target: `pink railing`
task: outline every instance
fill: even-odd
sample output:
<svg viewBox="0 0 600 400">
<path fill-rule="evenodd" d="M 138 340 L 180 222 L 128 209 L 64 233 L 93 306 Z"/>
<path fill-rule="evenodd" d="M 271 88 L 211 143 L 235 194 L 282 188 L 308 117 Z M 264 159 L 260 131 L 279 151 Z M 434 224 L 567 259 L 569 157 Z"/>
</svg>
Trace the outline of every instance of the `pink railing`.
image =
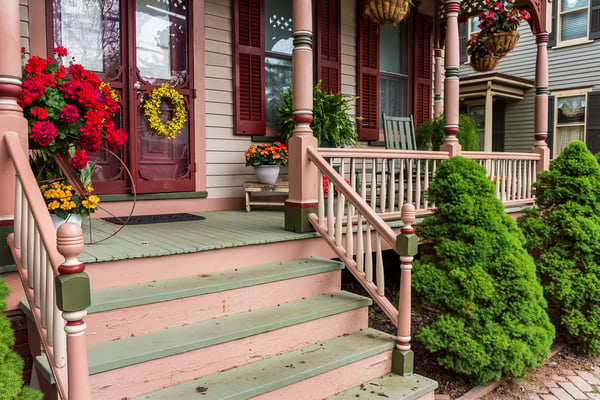
<svg viewBox="0 0 600 400">
<path fill-rule="evenodd" d="M 56 386 L 59 396 L 64 400 L 70 399 L 85 400 L 90 397 L 86 347 L 84 338 L 85 324 L 83 320 L 87 310 L 70 310 L 64 299 L 67 293 L 57 294 L 56 277 L 78 273 L 82 276 L 84 267 L 77 259 L 83 248 L 83 239 L 81 228 L 71 223 L 66 224 L 57 232 L 49 214 L 26 155 L 17 134 L 13 132 L 6 132 L 3 139 L 16 172 L 15 206 L 14 219 L 14 233 L 8 237 L 8 243 L 13 255 L 35 322 L 41 342 L 56 381 Z M 63 300 L 61 310 L 57 305 L 57 295 Z"/>
</svg>

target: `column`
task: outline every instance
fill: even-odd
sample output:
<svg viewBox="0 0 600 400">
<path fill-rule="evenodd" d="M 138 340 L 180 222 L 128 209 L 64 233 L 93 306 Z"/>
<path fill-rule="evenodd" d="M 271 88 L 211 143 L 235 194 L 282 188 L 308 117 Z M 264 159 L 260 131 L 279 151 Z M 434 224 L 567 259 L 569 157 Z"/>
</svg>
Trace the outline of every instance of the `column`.
<svg viewBox="0 0 600 400">
<path fill-rule="evenodd" d="M 547 45 L 549 38 L 548 33 L 541 33 L 536 36 L 537 49 L 535 89 L 536 90 L 535 105 L 535 109 L 534 136 L 535 140 L 534 147 L 532 151 L 534 153 L 540 154 L 541 158 L 537 165 L 537 172 L 549 169 L 550 150 L 546 142 L 548 134 L 548 98 L 549 94 L 548 77 L 548 60 Z"/>
<path fill-rule="evenodd" d="M 442 66 L 443 68 L 442 59 L 442 48 L 434 48 L 435 65 L 434 86 L 434 117 L 438 117 L 442 113 L 443 109 L 442 96 Z"/>
</svg>

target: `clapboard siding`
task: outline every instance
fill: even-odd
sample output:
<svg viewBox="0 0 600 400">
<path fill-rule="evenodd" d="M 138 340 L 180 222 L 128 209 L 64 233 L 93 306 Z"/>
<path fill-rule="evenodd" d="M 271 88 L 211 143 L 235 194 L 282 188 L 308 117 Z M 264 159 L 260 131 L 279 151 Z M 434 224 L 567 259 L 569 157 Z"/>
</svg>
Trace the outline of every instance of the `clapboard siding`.
<svg viewBox="0 0 600 400">
<path fill-rule="evenodd" d="M 548 53 L 549 61 L 549 85 L 551 90 L 566 89 L 576 87 L 593 85 L 595 91 L 600 89 L 600 61 L 600 41 L 597 40 L 589 43 L 573 46 L 561 48 L 551 48 Z"/>
<path fill-rule="evenodd" d="M 519 101 L 515 100 L 506 102 L 506 106 L 505 147 L 505 152 L 530 152 L 534 144 L 534 107 L 535 91 L 532 89 L 527 91 L 523 100 Z"/>
<path fill-rule="evenodd" d="M 28 56 L 29 50 L 29 21 L 28 23 L 29 17 L 29 9 L 28 0 L 20 0 L 20 41 L 21 47 L 25 48 Z"/>
</svg>

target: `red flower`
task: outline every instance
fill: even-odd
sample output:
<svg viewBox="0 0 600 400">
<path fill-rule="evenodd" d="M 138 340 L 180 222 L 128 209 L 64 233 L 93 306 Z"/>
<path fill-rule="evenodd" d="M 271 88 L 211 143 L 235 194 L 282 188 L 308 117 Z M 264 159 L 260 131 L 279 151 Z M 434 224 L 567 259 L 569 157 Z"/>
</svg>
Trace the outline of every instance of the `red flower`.
<svg viewBox="0 0 600 400">
<path fill-rule="evenodd" d="M 46 120 L 48 117 L 48 113 L 46 109 L 41 107 L 35 107 L 31 109 L 31 114 L 38 117 L 41 120 Z"/>
<path fill-rule="evenodd" d="M 47 121 L 38 121 L 32 126 L 31 131 L 31 135 L 34 140 L 42 146 L 47 146 L 51 144 L 58 135 L 56 127 L 51 123 Z"/>
<path fill-rule="evenodd" d="M 54 53 L 61 57 L 64 57 L 68 55 L 68 53 L 65 47 L 61 46 L 60 46 L 53 48 Z"/>
<path fill-rule="evenodd" d="M 74 156 L 71 158 L 70 162 L 74 169 L 80 170 L 86 167 L 89 160 L 86 152 L 82 150 L 77 149 L 75 152 Z"/>
<path fill-rule="evenodd" d="M 26 49 L 24 48 L 26 47 L 21 47 L 21 54 L 25 54 Z"/>
<path fill-rule="evenodd" d="M 119 148 L 124 144 L 128 137 L 126 133 L 121 129 L 114 130 L 110 130 L 106 136 L 106 140 L 108 145 L 111 149 L 115 150 Z"/>
<path fill-rule="evenodd" d="M 60 120 L 63 122 L 70 124 L 74 124 L 77 120 L 79 117 L 79 113 L 78 109 L 74 105 L 68 104 L 63 107 L 63 108 L 60 113 Z"/>
</svg>

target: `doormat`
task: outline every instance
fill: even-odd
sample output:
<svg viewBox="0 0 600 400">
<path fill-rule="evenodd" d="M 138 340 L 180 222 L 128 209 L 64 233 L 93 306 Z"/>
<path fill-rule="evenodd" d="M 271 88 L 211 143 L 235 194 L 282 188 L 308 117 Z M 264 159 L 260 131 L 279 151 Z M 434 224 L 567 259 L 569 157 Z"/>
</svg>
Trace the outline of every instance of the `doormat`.
<svg viewBox="0 0 600 400">
<path fill-rule="evenodd" d="M 137 225 L 150 224 L 174 222 L 182 222 L 204 220 L 205 217 L 187 213 L 177 213 L 173 214 L 144 215 L 138 216 L 131 216 L 128 221 L 128 216 L 120 217 L 116 217 L 102 218 L 106 221 L 118 225 L 123 225 L 127 221 L 127 225 Z"/>
</svg>

